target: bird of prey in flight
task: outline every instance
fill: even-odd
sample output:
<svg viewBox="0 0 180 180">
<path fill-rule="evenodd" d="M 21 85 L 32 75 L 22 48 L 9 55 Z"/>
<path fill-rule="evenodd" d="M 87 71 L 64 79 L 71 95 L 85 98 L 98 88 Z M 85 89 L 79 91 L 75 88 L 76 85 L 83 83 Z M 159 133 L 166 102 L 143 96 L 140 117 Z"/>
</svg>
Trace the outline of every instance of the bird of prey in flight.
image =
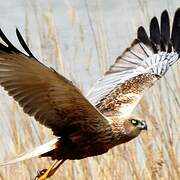
<svg viewBox="0 0 180 180">
<path fill-rule="evenodd" d="M 70 160 L 81 159 L 92 156 L 100 155 L 117 145 L 125 143 L 138 136 L 142 130 L 147 130 L 147 126 L 146 122 L 137 118 L 132 116 L 132 112 L 146 91 L 167 72 L 170 67 L 179 59 L 180 51 L 180 9 L 176 10 L 171 31 L 168 11 L 162 11 L 160 24 L 156 17 L 152 18 L 150 25 L 150 35 L 148 36 L 145 30 L 142 26 L 138 28 L 136 37 L 129 48 L 126 49 L 122 55 L 117 58 L 115 62 L 102 77 L 95 84 L 89 92 L 87 96 L 83 96 L 79 89 L 72 84 L 71 82 L 51 68 L 46 67 L 32 54 L 19 31 L 16 30 L 17 37 L 25 52 L 21 52 L 12 44 L 0 29 L 0 36 L 3 43 L 0 43 L 0 85 L 14 98 L 27 114 L 34 117 L 38 122 L 51 129 L 56 138 L 47 143 L 25 153 L 14 159 L 1 164 L 4 165 L 13 163 L 37 156 L 46 157 L 51 157 L 53 161 L 52 165 L 47 169 L 42 170 L 36 177 L 39 180 L 43 180 L 53 175 L 60 165 L 66 160 Z"/>
</svg>

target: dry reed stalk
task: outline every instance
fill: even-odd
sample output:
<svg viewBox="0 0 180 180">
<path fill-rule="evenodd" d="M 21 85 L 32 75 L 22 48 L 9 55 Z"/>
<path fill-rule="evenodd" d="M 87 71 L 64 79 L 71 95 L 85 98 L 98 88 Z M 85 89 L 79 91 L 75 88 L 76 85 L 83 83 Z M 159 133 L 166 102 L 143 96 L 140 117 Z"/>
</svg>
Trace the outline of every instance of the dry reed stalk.
<svg viewBox="0 0 180 180">
<path fill-rule="evenodd" d="M 174 179 L 180 179 L 180 164 L 178 156 L 180 150 L 179 143 L 180 137 L 179 132 L 180 118 L 180 83 L 179 79 L 180 67 L 180 63 L 177 63 L 169 73 L 166 78 L 157 83 L 145 96 L 136 110 L 148 123 L 149 129 L 147 133 L 143 133 L 138 139 L 121 146 L 115 148 L 104 155 L 80 161 L 69 162 L 68 160 L 51 179 L 94 180 L 117 180 L 121 179 L 126 180 L 133 179 L 137 180 L 141 179 L 145 180 Z M 7 110 L 7 114 L 3 113 L 1 118 L 7 120 L 6 133 L 11 140 L 6 146 L 4 137 L 0 137 L 0 142 L 4 145 L 3 150 L 4 157 L 9 158 L 30 148 L 34 147 L 42 142 L 45 142 L 52 137 L 51 132 L 26 116 L 19 108 L 16 103 L 12 104 L 12 100 L 7 98 L 7 104 L 3 104 Z M 75 64 L 81 65 L 78 60 L 78 52 L 73 52 L 71 56 L 74 60 L 69 69 L 65 68 L 63 63 L 67 60 L 62 58 L 61 50 L 52 9 L 48 7 L 48 12 L 44 13 L 42 9 L 38 6 L 38 2 L 34 0 L 32 2 L 33 11 L 36 18 L 39 34 L 41 55 L 45 63 L 50 64 L 60 72 L 67 74 L 83 89 L 84 87 L 81 83 L 80 79 L 75 78 L 73 69 Z M 104 30 L 104 19 L 102 9 L 96 0 L 96 14 L 90 11 L 89 2 L 85 0 L 85 11 L 88 15 L 89 25 L 91 28 L 95 46 L 94 51 L 97 50 L 97 56 L 95 60 L 91 58 L 91 53 L 87 52 L 88 56 L 85 61 L 88 72 L 91 76 L 90 67 L 93 61 L 97 60 L 99 65 L 97 68 L 103 73 L 109 64 L 109 51 L 106 33 Z M 35 159 L 0 169 L 0 179 L 11 179 L 15 176 L 22 180 L 25 180 L 30 177 L 33 178 L 36 174 L 36 170 L 48 167 L 51 160 L 35 158 Z M 78 29 L 76 32 L 80 42 L 74 49 L 78 50 L 89 46 L 84 33 L 83 27 L 78 19 L 78 11 L 70 4 L 68 4 L 70 10 L 68 15 L 72 26 Z M 29 17 L 27 15 L 25 24 L 26 40 L 30 43 Z M 146 18 L 146 22 L 149 23 L 150 16 L 144 3 L 139 1 L 143 12 Z M 73 74 L 69 74 L 72 70 Z"/>
</svg>

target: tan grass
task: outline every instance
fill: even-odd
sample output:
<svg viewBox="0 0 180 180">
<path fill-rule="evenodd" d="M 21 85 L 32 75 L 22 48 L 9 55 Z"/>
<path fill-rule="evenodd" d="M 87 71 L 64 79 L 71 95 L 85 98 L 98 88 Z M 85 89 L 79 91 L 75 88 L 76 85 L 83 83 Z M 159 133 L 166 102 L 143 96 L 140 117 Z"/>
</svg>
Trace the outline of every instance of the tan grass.
<svg viewBox="0 0 180 180">
<path fill-rule="evenodd" d="M 51 179 L 76 180 L 140 180 L 157 180 L 161 179 L 170 180 L 168 179 L 176 180 L 180 179 L 180 144 L 179 146 L 180 138 L 179 130 L 180 124 L 180 82 L 179 78 L 180 70 L 180 63 L 177 63 L 167 75 L 148 92 L 142 100 L 136 111 L 142 117 L 147 120 L 149 128 L 148 133 L 144 132 L 136 139 L 126 144 L 114 148 L 104 155 L 92 158 L 88 158 L 80 161 L 67 161 Z M 70 56 L 73 60 L 67 63 L 66 55 L 63 56 L 61 48 L 61 35 L 57 34 L 56 26 L 53 14 L 53 10 L 50 2 L 49 7 L 45 12 L 40 8 L 40 4 L 34 0 L 31 5 L 37 22 L 41 56 L 43 63 L 50 64 L 59 72 L 66 75 L 84 91 L 89 88 L 92 83 L 92 80 L 85 89 L 83 85 L 84 80 L 75 72 L 74 68 L 82 64 L 78 60 L 78 56 L 81 55 L 80 50 L 86 47 L 87 42 L 78 13 L 69 1 L 65 1 L 67 8 L 67 16 L 69 16 L 69 20 L 72 27 L 78 29 L 75 35 L 79 37 L 79 42 L 74 49 L 78 50 Z M 0 138 L 1 148 L 0 152 L 2 153 L 1 160 L 9 159 L 25 151 L 51 139 L 53 137 L 51 131 L 40 125 L 24 114 L 17 104 L 12 101 L 2 89 L 1 91 L 1 97 L 5 103 L 1 103 L 0 114 L 0 129 L 1 134 Z M 101 74 L 106 70 L 109 64 L 109 53 L 108 42 L 104 25 L 104 19 L 101 6 L 98 1 L 94 1 L 96 10 L 94 15 L 90 10 L 88 0 L 84 1 L 85 12 L 88 17 L 89 24 L 94 41 L 94 50 L 97 54 L 95 61 L 92 57 L 90 51 L 87 50 L 84 58 L 87 80 L 91 79 L 91 65 L 97 60 L 97 68 Z M 30 160 L 10 166 L 0 168 L 0 179 L 10 180 L 15 179 L 19 179 L 24 180 L 31 179 L 35 176 L 38 169 L 47 168 L 52 160 L 34 158 Z M 26 39 L 30 46 L 33 46 L 33 42 L 30 42 L 29 31 L 30 33 L 29 21 L 30 16 L 27 14 L 25 20 L 25 31 Z M 144 13 L 148 14 L 144 8 L 145 4 L 140 1 L 140 10 L 142 7 Z M 120 44 L 125 48 L 125 44 Z"/>
</svg>

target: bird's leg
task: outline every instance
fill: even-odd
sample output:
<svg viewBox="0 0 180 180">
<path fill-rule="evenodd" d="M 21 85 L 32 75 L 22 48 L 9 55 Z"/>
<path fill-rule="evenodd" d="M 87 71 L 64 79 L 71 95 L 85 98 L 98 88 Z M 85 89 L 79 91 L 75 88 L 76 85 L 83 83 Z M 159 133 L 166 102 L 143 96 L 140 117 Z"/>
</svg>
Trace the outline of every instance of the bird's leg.
<svg viewBox="0 0 180 180">
<path fill-rule="evenodd" d="M 40 171 L 40 174 L 36 176 L 35 180 L 36 179 L 39 180 L 43 180 L 47 179 L 47 178 L 52 176 L 56 171 L 63 163 L 65 160 L 55 160 L 47 170 L 44 170 Z"/>
</svg>

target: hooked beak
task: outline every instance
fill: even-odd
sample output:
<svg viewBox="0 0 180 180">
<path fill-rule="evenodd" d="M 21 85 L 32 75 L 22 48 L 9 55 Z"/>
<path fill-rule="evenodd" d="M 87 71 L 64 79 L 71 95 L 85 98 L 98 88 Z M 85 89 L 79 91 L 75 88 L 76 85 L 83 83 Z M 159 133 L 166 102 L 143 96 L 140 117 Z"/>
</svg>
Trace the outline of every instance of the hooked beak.
<svg viewBox="0 0 180 180">
<path fill-rule="evenodd" d="M 147 130 L 147 125 L 145 121 L 141 121 L 141 123 L 137 126 L 142 130 Z"/>
</svg>

